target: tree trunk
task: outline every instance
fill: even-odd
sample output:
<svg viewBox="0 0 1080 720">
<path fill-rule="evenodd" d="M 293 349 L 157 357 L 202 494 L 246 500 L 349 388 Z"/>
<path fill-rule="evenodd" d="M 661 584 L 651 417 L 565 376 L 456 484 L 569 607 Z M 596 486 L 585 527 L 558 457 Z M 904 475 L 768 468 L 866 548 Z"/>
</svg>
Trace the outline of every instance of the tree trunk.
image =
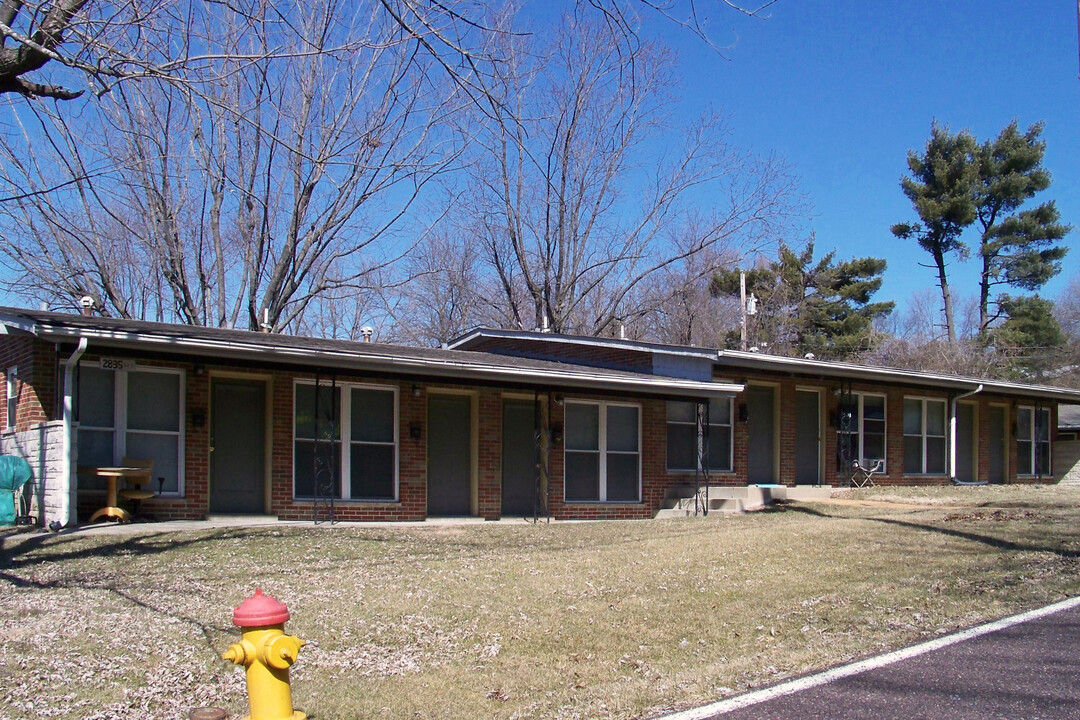
<svg viewBox="0 0 1080 720">
<path fill-rule="evenodd" d="M 983 255 L 983 265 L 980 278 L 979 315 L 979 336 L 982 337 L 986 334 L 990 320 L 989 313 L 989 299 L 991 267 L 991 258 Z"/>
<path fill-rule="evenodd" d="M 944 254 L 939 251 L 934 251 L 933 255 L 938 272 L 939 286 L 941 288 L 944 308 L 945 322 L 948 340 L 950 345 L 955 345 L 956 339 L 952 300 L 946 272 L 946 265 Z"/>
</svg>

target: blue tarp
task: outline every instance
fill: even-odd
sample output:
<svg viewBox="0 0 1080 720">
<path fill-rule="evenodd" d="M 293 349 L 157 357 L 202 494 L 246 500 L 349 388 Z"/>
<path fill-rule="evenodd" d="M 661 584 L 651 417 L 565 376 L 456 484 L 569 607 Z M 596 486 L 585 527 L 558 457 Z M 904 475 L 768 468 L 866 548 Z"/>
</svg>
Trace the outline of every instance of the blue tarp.
<svg viewBox="0 0 1080 720">
<path fill-rule="evenodd" d="M 32 479 L 32 473 L 30 465 L 24 458 L 13 455 L 0 455 L 0 525 L 10 525 L 14 524 L 16 517 L 14 494 L 21 490 L 22 486 Z"/>
</svg>

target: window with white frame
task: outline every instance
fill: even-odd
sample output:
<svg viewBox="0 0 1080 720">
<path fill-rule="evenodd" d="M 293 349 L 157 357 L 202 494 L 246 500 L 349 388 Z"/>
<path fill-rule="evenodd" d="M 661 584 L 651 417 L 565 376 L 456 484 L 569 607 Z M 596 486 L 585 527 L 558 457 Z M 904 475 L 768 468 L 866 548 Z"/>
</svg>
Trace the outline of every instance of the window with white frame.
<svg viewBox="0 0 1080 720">
<path fill-rule="evenodd" d="M 18 381 L 18 368 L 14 366 L 7 369 L 5 376 L 6 396 L 6 423 L 5 427 L 10 430 L 15 428 L 17 423 Z"/>
<path fill-rule="evenodd" d="M 1017 425 L 1018 475 L 1047 475 L 1051 473 L 1050 420 L 1050 410 L 1046 408 L 1018 407 Z"/>
<path fill-rule="evenodd" d="M 944 400 L 920 398 L 904 398 L 904 474 L 945 474 L 947 469 L 946 464 L 946 404 Z"/>
<path fill-rule="evenodd" d="M 668 401 L 667 406 L 667 470 L 695 472 L 698 467 L 697 406 L 696 402 Z M 732 467 L 732 398 L 709 399 L 708 408 L 708 437 L 704 441 L 704 450 L 707 454 L 709 471 L 730 472 Z"/>
<path fill-rule="evenodd" d="M 162 489 L 163 494 L 178 495 L 183 492 L 183 425 L 184 413 L 183 373 L 175 369 L 133 367 L 118 370 L 87 363 L 79 366 L 75 391 L 78 428 L 78 461 L 79 465 L 102 466 L 117 465 L 126 457 L 153 460 L 153 479 L 164 478 Z M 105 486 L 104 480 L 88 476 L 80 479 L 81 487 L 102 490 Z"/>
<path fill-rule="evenodd" d="M 316 495 L 316 482 L 320 483 L 320 494 L 326 493 L 340 499 L 395 501 L 397 496 L 398 460 L 398 401 L 397 388 L 348 384 L 320 385 L 317 398 L 314 383 L 298 382 L 295 387 L 294 416 L 294 497 L 310 498 Z"/>
<path fill-rule="evenodd" d="M 640 502 L 640 406 L 620 403 L 567 401 L 565 405 L 564 462 L 565 499 L 569 502 Z"/>
<path fill-rule="evenodd" d="M 839 408 L 838 437 L 838 468 L 840 472 L 848 472 L 852 468 L 839 466 L 845 453 L 849 455 L 851 460 L 857 460 L 865 467 L 873 467 L 879 464 L 881 471 L 885 473 L 886 451 L 886 399 L 884 395 L 865 393 L 851 393 L 851 405 L 843 405 Z"/>
</svg>

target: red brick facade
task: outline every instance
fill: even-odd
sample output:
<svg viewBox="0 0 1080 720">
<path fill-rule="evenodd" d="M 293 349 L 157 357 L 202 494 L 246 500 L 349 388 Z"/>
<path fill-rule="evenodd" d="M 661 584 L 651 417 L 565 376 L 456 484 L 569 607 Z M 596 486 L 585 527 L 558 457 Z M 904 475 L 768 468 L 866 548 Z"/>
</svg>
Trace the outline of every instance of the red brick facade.
<svg viewBox="0 0 1080 720">
<path fill-rule="evenodd" d="M 293 407 L 295 382 L 314 380 L 314 373 L 200 360 L 178 361 L 132 357 L 140 365 L 181 369 L 184 392 L 183 497 L 159 497 L 144 502 L 142 510 L 164 518 L 202 518 L 211 512 L 211 383 L 214 377 L 251 378 L 267 384 L 268 422 L 267 511 L 284 519 L 310 519 L 313 503 L 293 498 Z M 532 396 L 531 390 L 417 382 L 338 372 L 337 383 L 365 383 L 396 387 L 398 402 L 398 501 L 336 501 L 336 516 L 342 520 L 421 520 L 427 517 L 427 398 L 434 393 L 456 393 L 468 396 L 472 404 L 472 515 L 491 520 L 501 518 L 502 410 L 504 396 Z M 556 442 L 550 447 L 547 495 L 550 513 L 554 518 L 649 518 L 661 507 L 666 491 L 674 485 L 694 482 L 693 473 L 666 471 L 666 403 L 663 399 L 605 396 L 603 400 L 633 403 L 640 407 L 641 502 L 629 503 L 565 502 L 562 443 Z M 824 484 L 846 485 L 850 473 L 838 470 L 836 460 L 837 432 L 830 422 L 838 406 L 837 380 L 771 375 L 761 372 L 734 376 L 728 370 L 716 374 L 730 381 L 771 385 L 775 397 L 776 459 L 780 482 L 790 484 L 795 475 L 796 389 L 816 389 L 822 401 L 820 420 L 822 433 L 821 478 Z M 57 380 L 64 376 L 54 345 L 31 338 L 7 336 L 0 338 L 0 374 L 18 366 L 17 428 L 22 431 L 57 415 Z M 903 474 L 903 401 L 905 396 L 948 399 L 944 392 L 926 388 L 854 384 L 850 390 L 886 395 L 888 472 L 876 480 L 880 484 L 944 484 L 945 475 L 915 476 Z M 980 394 L 968 399 L 975 405 L 978 479 L 988 479 L 990 442 L 987 418 L 991 404 L 1007 406 L 1008 479 L 1014 482 L 1047 482 L 1050 478 L 1016 478 L 1017 448 L 1015 433 L 1018 406 L 1035 404 L 1009 397 Z M 732 421 L 734 470 L 710 475 L 714 484 L 738 485 L 747 483 L 747 423 L 739 418 L 746 395 L 735 397 Z M 550 428 L 564 428 L 566 399 L 599 399 L 576 391 L 546 404 Z M 101 493 L 83 493 L 79 501 L 80 519 L 101 505 Z M 1056 427 L 1056 405 L 1051 404 L 1051 429 Z M 83 362 L 95 362 L 99 357 L 90 352 Z"/>
<path fill-rule="evenodd" d="M 47 421 L 57 419 L 55 353 L 53 345 L 28 337 L 4 336 L 0 346 L 0 389 L 4 394 L 4 401 L 0 416 L 0 430 L 10 430 L 23 431 Z M 15 382 L 16 410 L 16 422 L 13 428 L 8 425 L 8 372 L 13 368 L 18 370 Z"/>
</svg>

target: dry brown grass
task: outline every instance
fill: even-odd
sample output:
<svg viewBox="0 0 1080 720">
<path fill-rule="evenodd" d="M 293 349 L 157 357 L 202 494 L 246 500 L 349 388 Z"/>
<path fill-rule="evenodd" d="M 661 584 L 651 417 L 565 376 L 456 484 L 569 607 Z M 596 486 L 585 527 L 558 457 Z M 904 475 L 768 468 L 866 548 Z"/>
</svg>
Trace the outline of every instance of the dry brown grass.
<svg viewBox="0 0 1080 720">
<path fill-rule="evenodd" d="M 246 711 L 242 673 L 217 657 L 236 636 L 230 610 L 257 587 L 287 602 L 294 616 L 288 629 L 309 640 L 294 670 L 294 701 L 315 720 L 363 718 L 629 718 L 656 715 L 1053 601 L 1080 592 L 1080 492 L 1056 488 L 963 488 L 928 491 L 859 491 L 857 498 L 893 497 L 923 509 L 799 504 L 743 516 L 662 521 L 523 525 L 477 524 L 415 528 L 269 527 L 137 536 L 37 536 L 6 539 L 0 568 L 0 717 L 117 718 L 181 718 L 193 705 L 222 704 L 237 718 Z"/>
</svg>

